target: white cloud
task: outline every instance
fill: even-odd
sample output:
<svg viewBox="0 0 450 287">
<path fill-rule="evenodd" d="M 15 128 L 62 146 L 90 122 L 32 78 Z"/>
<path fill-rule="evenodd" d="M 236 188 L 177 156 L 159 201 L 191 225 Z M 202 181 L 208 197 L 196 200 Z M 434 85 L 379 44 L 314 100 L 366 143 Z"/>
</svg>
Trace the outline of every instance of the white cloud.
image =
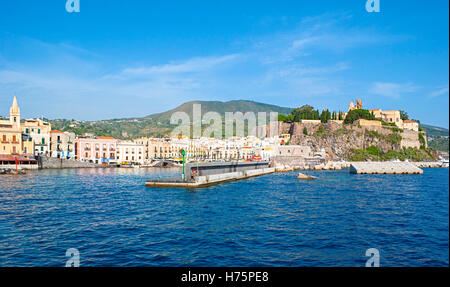
<svg viewBox="0 0 450 287">
<path fill-rule="evenodd" d="M 448 96 L 449 92 L 449 86 L 447 85 L 446 87 L 442 87 L 428 94 L 429 99 L 430 98 L 434 98 L 439 96 L 446 95 Z"/>
<path fill-rule="evenodd" d="M 235 54 L 226 55 L 217 57 L 201 57 L 189 59 L 185 61 L 178 63 L 171 63 L 163 65 L 146 67 L 140 68 L 127 68 L 123 70 L 123 74 L 134 75 L 144 75 L 167 74 L 184 73 L 199 72 L 203 72 L 216 67 L 222 64 L 228 63 L 236 59 L 239 55 Z"/>
<path fill-rule="evenodd" d="M 394 83 L 380 82 L 376 82 L 374 83 L 373 83 L 369 90 L 369 93 L 376 95 L 392 98 L 399 98 L 403 96 L 404 95 L 416 92 L 419 88 L 411 83 L 402 84 Z"/>
</svg>

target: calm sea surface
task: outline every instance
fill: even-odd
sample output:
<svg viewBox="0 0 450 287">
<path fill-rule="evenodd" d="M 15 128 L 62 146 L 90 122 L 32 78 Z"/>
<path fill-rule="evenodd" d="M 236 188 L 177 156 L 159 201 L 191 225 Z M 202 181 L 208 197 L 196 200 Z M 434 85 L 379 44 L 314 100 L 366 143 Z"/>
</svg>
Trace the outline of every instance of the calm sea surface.
<svg viewBox="0 0 450 287">
<path fill-rule="evenodd" d="M 179 170 L 145 169 L 82 169 L 77 170 L 50 170 L 31 172 L 26 175 L 12 176 L 0 176 L 0 266 L 64 266 L 67 259 L 64 252 L 71 247 L 79 249 L 81 266 L 364 266 L 367 259 L 364 252 L 369 248 L 377 248 L 380 252 L 381 266 L 449 266 L 449 169 L 425 169 L 423 175 L 351 175 L 347 171 L 305 171 L 320 178 L 314 181 L 297 181 L 295 172 L 274 174 L 197 190 L 145 188 L 145 179 L 179 174 Z"/>
</svg>

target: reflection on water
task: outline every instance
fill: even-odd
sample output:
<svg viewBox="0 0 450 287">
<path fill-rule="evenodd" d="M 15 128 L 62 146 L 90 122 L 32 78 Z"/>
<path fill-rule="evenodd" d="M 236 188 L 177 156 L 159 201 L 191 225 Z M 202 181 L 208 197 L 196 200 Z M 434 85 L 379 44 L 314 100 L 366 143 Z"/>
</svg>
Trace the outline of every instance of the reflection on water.
<svg viewBox="0 0 450 287">
<path fill-rule="evenodd" d="M 24 175 L 0 176 L 0 266 L 65 266 L 65 250 L 76 247 L 80 252 L 81 266 L 364 266 L 366 248 L 380 249 L 382 266 L 449 266 L 448 169 L 426 169 L 423 175 L 405 176 L 351 175 L 346 171 L 307 171 L 320 179 L 313 181 L 297 181 L 295 172 L 273 174 L 196 190 L 148 188 L 143 184 L 150 178 L 180 176 L 180 169 L 91 169 L 34 171 Z"/>
</svg>

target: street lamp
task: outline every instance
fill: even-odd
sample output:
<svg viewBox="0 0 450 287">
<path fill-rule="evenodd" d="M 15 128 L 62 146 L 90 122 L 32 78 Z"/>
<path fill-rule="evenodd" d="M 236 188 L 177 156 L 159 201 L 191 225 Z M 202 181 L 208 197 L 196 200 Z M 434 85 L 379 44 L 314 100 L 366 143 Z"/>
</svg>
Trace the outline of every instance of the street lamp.
<svg viewBox="0 0 450 287">
<path fill-rule="evenodd" d="M 183 148 L 181 151 L 182 159 L 183 167 L 182 180 L 185 181 L 185 154 L 186 154 Z"/>
</svg>

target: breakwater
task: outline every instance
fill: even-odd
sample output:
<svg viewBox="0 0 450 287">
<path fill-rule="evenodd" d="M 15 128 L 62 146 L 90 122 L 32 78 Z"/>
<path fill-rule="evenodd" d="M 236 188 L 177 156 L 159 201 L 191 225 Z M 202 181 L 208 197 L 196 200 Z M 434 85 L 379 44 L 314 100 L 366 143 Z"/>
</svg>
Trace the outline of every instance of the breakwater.
<svg viewBox="0 0 450 287">
<path fill-rule="evenodd" d="M 252 177 L 268 174 L 275 172 L 275 168 L 269 168 L 269 161 L 245 162 L 239 162 L 234 162 L 201 163 L 190 163 L 186 165 L 184 179 L 181 173 L 179 177 L 160 179 L 154 179 L 146 181 L 146 186 L 153 187 L 169 187 L 192 188 L 196 188 L 205 187 L 221 183 L 245 179 Z"/>
<path fill-rule="evenodd" d="M 423 170 L 422 170 L 413 164 L 408 162 L 355 162 L 350 165 L 350 173 L 357 174 L 423 174 Z"/>
</svg>

